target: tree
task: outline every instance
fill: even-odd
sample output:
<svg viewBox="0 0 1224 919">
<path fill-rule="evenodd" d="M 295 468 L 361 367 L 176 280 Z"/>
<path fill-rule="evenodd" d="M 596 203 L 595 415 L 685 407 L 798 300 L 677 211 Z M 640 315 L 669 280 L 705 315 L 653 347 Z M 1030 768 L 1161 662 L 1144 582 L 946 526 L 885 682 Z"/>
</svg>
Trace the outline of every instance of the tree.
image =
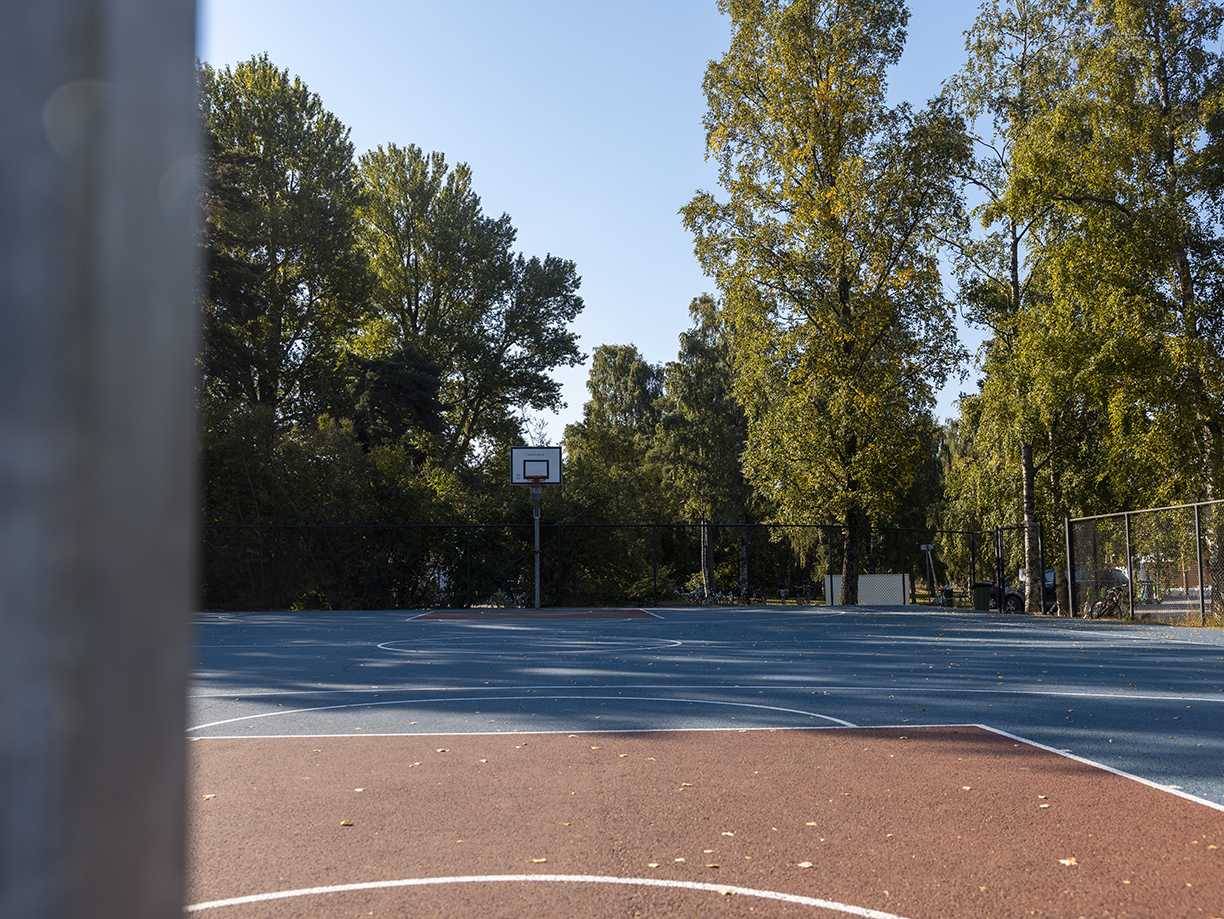
<svg viewBox="0 0 1224 919">
<path fill-rule="evenodd" d="M 981 447 L 1016 451 L 1024 520 L 1030 533 L 1039 510 L 1035 473 L 1048 466 L 1050 516 L 1171 502 L 1187 495 L 1208 495 L 1219 479 L 1220 373 L 1213 365 L 1220 343 L 1207 329 L 1218 326 L 1218 238 L 1220 61 L 1206 49 L 1217 40 L 1222 11 L 1211 3 L 1172 4 L 1145 0 L 1062 4 L 1016 0 L 986 8 L 969 36 L 970 62 L 952 87 L 968 118 L 989 112 L 995 136 L 971 177 L 988 197 L 977 213 L 991 232 L 960 251 L 970 313 L 994 332 L 985 360 L 986 381 L 976 402 Z M 1026 564 L 1030 605 L 1037 600 L 1035 552 L 1030 543 Z"/>
<path fill-rule="evenodd" d="M 1224 483 L 1224 292 L 1221 288 L 1221 157 L 1224 152 L 1224 64 L 1216 51 L 1224 18 L 1224 7 L 1210 2 L 1172 3 L 1162 0 L 1097 0 L 1093 39 L 1085 45 L 1077 90 L 1049 116 L 1047 134 L 1059 140 L 1031 153 L 1029 169 L 1053 168 L 1046 182 L 1070 228 L 1069 244 L 1062 248 L 1062 294 L 1084 303 L 1099 328 L 1109 328 L 1116 343 L 1109 357 L 1116 381 L 1107 399 L 1113 423 L 1115 456 L 1132 470 L 1150 464 L 1171 447 L 1194 459 L 1173 480 L 1181 493 L 1212 499 Z"/>
<path fill-rule="evenodd" d="M 1018 477 L 1025 546 L 1026 613 L 1042 613 L 1041 566 L 1038 552 L 1037 474 L 1045 464 L 1058 467 L 1057 434 L 1065 425 L 1067 402 L 1050 400 L 1057 376 L 1073 376 L 1081 364 L 1068 358 L 1064 337 L 1048 329 L 1048 235 L 1060 232 L 1049 219 L 1055 204 L 1045 196 L 1026 194 L 1026 184 L 1016 181 L 1017 161 L 1041 118 L 1074 81 L 1075 55 L 1086 29 L 1085 4 L 1040 0 L 995 0 L 984 7 L 967 38 L 968 62 L 944 91 L 971 124 L 989 123 L 989 133 L 974 138 L 980 156 L 971 161 L 962 179 L 980 200 L 951 239 L 961 280 L 961 298 L 967 318 L 989 329 L 992 337 L 984 350 L 986 381 L 974 404 L 977 443 L 1003 467 L 996 471 Z M 983 233 L 974 234 L 970 223 L 980 222 Z M 1013 502 L 999 499 L 996 509 L 1009 507 Z"/>
<path fill-rule="evenodd" d="M 564 494 L 567 520 L 582 524 L 629 524 L 607 528 L 576 529 L 566 533 L 566 549 L 587 542 L 587 552 L 567 563 L 566 576 L 577 588 L 576 596 L 604 597 L 604 602 L 651 602 L 655 592 L 656 529 L 642 525 L 673 522 L 675 509 L 656 458 L 652 454 L 659 422 L 663 367 L 647 362 L 634 345 L 602 345 L 593 351 L 587 387 L 591 397 L 584 405 L 582 420 L 566 426 L 563 443 L 566 453 Z M 665 590 L 673 586 L 673 573 L 666 564 L 658 575 Z M 666 556 L 666 532 L 661 553 Z"/>
<path fill-rule="evenodd" d="M 906 106 L 885 106 L 885 73 L 901 57 L 908 14 L 900 0 L 848 4 L 824 0 L 719 0 L 734 25 L 731 49 L 705 73 L 707 153 L 717 160 L 727 202 L 702 191 L 682 211 L 704 269 L 717 280 L 739 370 L 736 392 L 748 415 L 746 471 L 758 490 L 775 497 L 779 512 L 791 521 L 812 522 L 833 514 L 845 529 L 841 603 L 856 603 L 860 537 L 867 518 L 884 519 L 892 512 L 911 479 L 922 448 L 916 433 L 933 404 L 932 392 L 962 358 L 935 259 L 934 230 L 954 214 L 959 203 L 948 174 L 969 156 L 960 120 L 938 106 L 916 115 Z"/>
<path fill-rule="evenodd" d="M 466 164 L 449 170 L 441 153 L 425 156 L 416 146 L 400 147 L 392 144 L 364 154 L 359 162 L 367 196 L 361 210 L 362 238 L 378 279 L 373 298 L 376 310 L 354 345 L 368 359 L 407 349 L 435 361 L 441 368 L 440 400 L 445 406 L 443 428 L 428 448 L 441 465 L 452 467 L 468 460 L 473 447 L 513 443 L 521 439 L 524 409 L 547 410 L 562 406 L 559 384 L 548 374 L 553 368 L 581 362 L 576 335 L 567 328 L 584 306 L 577 292 L 580 282 L 573 263 L 550 255 L 530 258 L 511 252 L 516 233 L 507 214 L 495 219 L 484 215 Z"/>
<path fill-rule="evenodd" d="M 610 522 L 654 523 L 671 516 L 662 510 L 670 503 L 663 500 L 661 469 L 650 456 L 661 415 L 659 405 L 663 392 L 663 368 L 646 361 L 634 345 L 601 345 L 593 352 L 587 387 L 591 397 L 584 405 L 582 420 L 566 426 L 564 441 L 567 457 L 566 490 L 589 518 L 600 517 Z"/>
<path fill-rule="evenodd" d="M 717 306 L 709 295 L 693 299 L 689 309 L 695 325 L 680 335 L 680 349 L 676 360 L 664 368 L 662 413 L 655 450 L 662 459 L 664 474 L 687 514 L 698 521 L 701 534 L 702 585 L 708 596 L 717 589 L 713 549 L 713 526 L 734 519 L 745 522 L 748 488 L 742 472 L 741 459 L 747 432 L 743 411 L 734 398 L 734 368 L 729 343 L 718 325 Z M 741 539 L 740 590 L 745 593 L 749 587 L 747 541 Z"/>
<path fill-rule="evenodd" d="M 211 142 L 210 173 L 214 182 L 207 198 L 208 283 L 205 292 L 205 394 L 260 410 L 273 430 L 308 422 L 328 406 L 338 384 L 336 369 L 343 337 L 357 327 L 365 308 L 369 286 L 367 264 L 356 240 L 356 211 L 360 194 L 348 131 L 297 78 L 292 79 L 263 55 L 222 71 L 200 64 L 200 107 Z"/>
<path fill-rule="evenodd" d="M 441 366 L 405 348 L 383 358 L 366 359 L 354 356 L 349 358 L 355 378 L 351 386 L 354 399 L 354 430 L 358 439 L 367 449 L 383 444 L 404 444 L 410 430 L 436 435 L 441 429 L 441 414 L 443 407 L 437 397 L 441 381 Z"/>
</svg>

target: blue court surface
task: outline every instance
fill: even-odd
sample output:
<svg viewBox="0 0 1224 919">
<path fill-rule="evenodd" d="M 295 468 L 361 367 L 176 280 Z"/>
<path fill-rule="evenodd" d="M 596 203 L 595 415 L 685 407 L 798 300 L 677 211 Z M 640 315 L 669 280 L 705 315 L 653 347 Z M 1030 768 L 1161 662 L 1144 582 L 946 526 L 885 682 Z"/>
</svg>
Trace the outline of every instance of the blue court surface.
<svg viewBox="0 0 1224 919">
<path fill-rule="evenodd" d="M 928 612 L 907 608 L 761 608 L 650 609 L 657 619 L 501 619 L 434 620 L 406 611 L 201 614 L 197 621 L 197 665 L 189 695 L 189 737 L 221 737 L 676 730 L 772 729 L 980 724 L 1062 751 L 1214 804 L 1224 806 L 1224 634 L 1216 630 L 963 612 Z"/>
</svg>

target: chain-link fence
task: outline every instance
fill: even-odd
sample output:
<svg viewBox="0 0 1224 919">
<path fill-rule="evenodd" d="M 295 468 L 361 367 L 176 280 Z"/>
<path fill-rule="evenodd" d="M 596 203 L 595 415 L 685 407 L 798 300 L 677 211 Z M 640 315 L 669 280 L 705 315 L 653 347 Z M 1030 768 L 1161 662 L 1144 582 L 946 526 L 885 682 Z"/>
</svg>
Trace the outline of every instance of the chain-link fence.
<svg viewBox="0 0 1224 919">
<path fill-rule="evenodd" d="M 295 526 L 291 525 L 206 526 L 203 532 L 201 592 L 203 607 L 211 610 L 452 608 L 476 606 L 534 606 L 534 525 L 517 525 L 440 524 Z M 826 604 L 826 576 L 841 576 L 846 534 L 839 526 L 740 524 L 712 525 L 708 532 L 714 578 L 711 590 L 703 583 L 701 526 L 696 524 L 600 524 L 541 523 L 541 604 L 545 606 L 634 606 L 726 602 Z M 907 575 L 908 602 L 971 606 L 973 582 L 993 577 L 992 535 L 866 526 L 856 532 L 860 574 Z"/>
<path fill-rule="evenodd" d="M 1067 521 L 1067 553 L 1074 576 L 1073 607 L 1076 616 L 1095 613 L 1205 624 L 1208 619 L 1224 619 L 1224 596 L 1212 592 L 1213 583 L 1223 577 L 1224 553 L 1220 551 L 1224 528 L 1224 502 L 1210 502 L 1075 519 Z"/>
</svg>

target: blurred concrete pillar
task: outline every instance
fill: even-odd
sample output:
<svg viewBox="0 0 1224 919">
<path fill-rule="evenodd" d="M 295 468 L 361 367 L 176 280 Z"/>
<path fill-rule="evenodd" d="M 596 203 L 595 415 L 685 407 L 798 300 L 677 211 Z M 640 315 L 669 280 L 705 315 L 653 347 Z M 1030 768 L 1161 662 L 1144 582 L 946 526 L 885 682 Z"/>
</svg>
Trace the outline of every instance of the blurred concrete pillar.
<svg viewBox="0 0 1224 919">
<path fill-rule="evenodd" d="M 193 585 L 195 309 L 193 305 L 196 157 L 193 0 L 0 0 L 0 916 L 12 919 L 182 916 L 184 704 Z"/>
</svg>

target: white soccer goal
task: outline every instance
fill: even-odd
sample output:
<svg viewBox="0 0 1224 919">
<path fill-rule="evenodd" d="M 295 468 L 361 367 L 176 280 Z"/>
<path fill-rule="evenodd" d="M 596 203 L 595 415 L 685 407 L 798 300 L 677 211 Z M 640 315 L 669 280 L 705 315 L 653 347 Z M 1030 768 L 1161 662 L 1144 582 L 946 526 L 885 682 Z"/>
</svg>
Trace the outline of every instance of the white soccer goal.
<svg viewBox="0 0 1224 919">
<path fill-rule="evenodd" d="M 867 606 L 908 605 L 910 595 L 910 578 L 908 574 L 872 574 L 858 576 L 858 605 Z M 825 575 L 825 595 L 830 606 L 835 606 L 840 595 L 842 575 Z"/>
</svg>

